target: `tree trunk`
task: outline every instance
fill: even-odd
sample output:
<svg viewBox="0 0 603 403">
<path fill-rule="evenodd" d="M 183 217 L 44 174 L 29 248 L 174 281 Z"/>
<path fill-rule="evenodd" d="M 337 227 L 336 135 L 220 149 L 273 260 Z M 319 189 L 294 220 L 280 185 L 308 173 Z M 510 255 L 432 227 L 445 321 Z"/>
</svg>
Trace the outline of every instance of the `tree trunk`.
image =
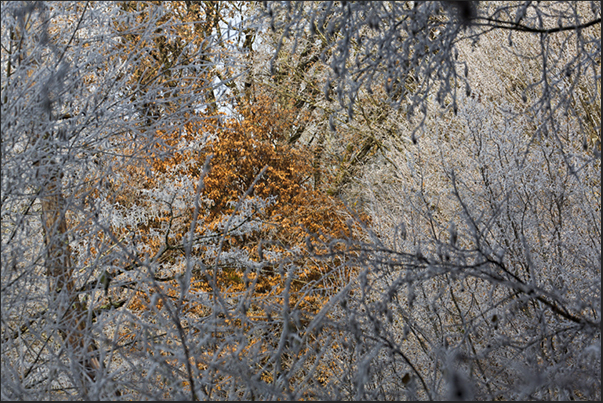
<svg viewBox="0 0 603 403">
<path fill-rule="evenodd" d="M 85 337 L 89 332 L 86 320 L 86 306 L 80 302 L 73 278 L 73 268 L 71 258 L 71 250 L 69 245 L 67 220 L 65 216 L 66 206 L 61 183 L 62 172 L 55 162 L 47 162 L 48 175 L 45 179 L 45 187 L 41 195 L 42 217 L 45 244 L 47 249 L 46 258 L 46 273 L 50 280 L 50 290 L 52 301 L 56 307 L 58 331 L 69 347 L 72 357 L 76 357 L 89 380 L 82 380 L 85 395 L 86 383 L 95 380 L 96 372 L 100 369 L 100 365 L 97 354 L 98 349 L 94 342 L 87 342 Z"/>
</svg>

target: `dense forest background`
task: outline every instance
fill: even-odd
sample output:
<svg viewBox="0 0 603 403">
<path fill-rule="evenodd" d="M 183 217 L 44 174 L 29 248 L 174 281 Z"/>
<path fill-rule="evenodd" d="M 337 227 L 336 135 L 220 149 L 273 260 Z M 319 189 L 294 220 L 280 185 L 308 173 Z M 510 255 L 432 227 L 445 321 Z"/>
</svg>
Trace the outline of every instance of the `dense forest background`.
<svg viewBox="0 0 603 403">
<path fill-rule="evenodd" d="M 159 2 L 1 2 L 1 398 L 9 400 L 601 400 L 601 2 Z"/>
</svg>

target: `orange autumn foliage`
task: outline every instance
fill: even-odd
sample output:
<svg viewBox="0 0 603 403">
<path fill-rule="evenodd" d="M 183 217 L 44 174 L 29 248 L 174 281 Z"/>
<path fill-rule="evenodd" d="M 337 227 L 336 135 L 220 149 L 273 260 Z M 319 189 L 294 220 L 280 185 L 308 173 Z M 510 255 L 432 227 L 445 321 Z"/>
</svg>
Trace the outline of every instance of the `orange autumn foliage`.
<svg viewBox="0 0 603 403">
<path fill-rule="evenodd" d="M 286 243 L 291 244 L 302 235 L 303 227 L 313 232 L 321 231 L 331 234 L 345 230 L 340 216 L 334 212 L 344 207 L 334 199 L 312 189 L 311 182 L 312 166 L 310 162 L 311 154 L 309 150 L 293 147 L 286 142 L 287 134 L 293 130 L 293 118 L 294 114 L 284 108 L 276 107 L 268 97 L 260 98 L 254 103 L 241 106 L 238 111 L 243 117 L 241 121 L 233 119 L 221 128 L 209 151 L 213 154 L 211 171 L 205 180 L 204 195 L 215 202 L 207 219 L 210 224 L 218 215 L 230 213 L 229 203 L 238 200 L 248 189 L 256 177 L 266 165 L 267 170 L 254 188 L 252 195 L 261 198 L 277 197 L 276 204 L 269 209 L 268 217 L 280 226 L 281 239 L 290 238 Z"/>
<path fill-rule="evenodd" d="M 227 247 L 241 247 L 251 252 L 252 256 L 259 259 L 257 252 L 259 241 L 272 246 L 272 250 L 292 256 L 286 252 L 296 247 L 305 250 L 305 240 L 308 233 L 321 234 L 321 238 L 347 235 L 348 229 L 343 215 L 344 207 L 342 203 L 319 190 L 314 190 L 312 185 L 313 171 L 310 149 L 292 146 L 287 142 L 288 134 L 292 132 L 299 119 L 293 105 L 278 106 L 267 95 L 257 97 L 254 102 L 241 105 L 238 109 L 241 119 L 231 119 L 220 128 L 206 153 L 199 160 L 200 164 L 208 153 L 213 154 L 211 170 L 205 179 L 203 195 L 214 202 L 204 220 L 210 229 L 234 211 L 233 205 L 250 187 L 262 169 L 266 167 L 264 174 L 254 187 L 251 196 L 266 199 L 272 198 L 276 201 L 264 210 L 259 216 L 266 225 L 266 230 L 243 238 L 229 237 Z M 300 289 L 306 284 L 320 279 L 329 269 L 322 264 L 306 259 L 297 263 L 302 267 L 293 283 L 292 289 Z M 258 283 L 257 291 L 267 291 L 282 281 L 281 277 L 268 269 Z M 241 279 L 242 274 L 232 270 L 220 280 L 223 286 L 241 290 L 244 284 L 237 285 L 237 278 Z M 315 298 L 307 297 L 305 301 L 315 303 Z"/>
<path fill-rule="evenodd" d="M 224 223 L 233 212 L 235 205 L 246 193 L 264 167 L 265 171 L 252 190 L 250 197 L 272 201 L 264 210 L 255 212 L 254 219 L 263 221 L 262 230 L 236 236 L 226 235 L 222 250 L 227 251 L 237 248 L 247 251 L 252 260 L 261 261 L 258 249 L 261 242 L 264 250 L 276 253 L 298 266 L 291 284 L 291 301 L 312 310 L 319 308 L 325 289 L 323 277 L 330 270 L 327 264 L 304 256 L 308 231 L 322 239 L 350 234 L 344 215 L 345 208 L 342 203 L 313 186 L 312 150 L 308 147 L 290 145 L 286 139 L 299 123 L 299 114 L 292 105 L 278 106 L 265 94 L 253 102 L 237 106 L 238 118 L 221 119 L 212 118 L 196 124 L 188 123 L 180 130 L 157 132 L 158 142 L 153 150 L 136 150 L 133 144 L 128 152 L 139 154 L 148 163 L 128 166 L 120 186 L 123 190 L 116 201 L 126 207 L 135 200 L 139 206 L 153 203 L 141 197 L 143 191 L 166 187 L 166 178 L 176 175 L 187 176 L 197 183 L 207 156 L 212 154 L 210 170 L 203 179 L 202 199 L 210 203 L 203 203 L 197 221 L 196 233 L 200 237 L 219 230 L 219 225 Z M 182 211 L 165 211 L 150 217 L 135 228 L 122 228 L 117 231 L 122 236 L 134 230 L 139 243 L 151 257 L 165 246 L 165 238 L 162 233 L 169 224 L 171 246 L 181 244 L 191 225 L 194 208 L 192 204 Z M 256 281 L 254 293 L 269 295 L 283 289 L 285 280 L 276 261 L 266 261 L 261 271 L 245 274 L 245 270 L 221 263 L 215 276 L 220 290 L 234 292 L 244 291 L 250 282 Z M 212 287 L 206 273 L 195 273 L 192 287 L 210 292 Z M 174 248 L 164 253 L 158 263 L 174 263 L 184 253 L 182 248 Z M 201 149 L 179 148 L 179 144 L 193 141 L 208 135 L 210 139 Z M 167 294 L 178 293 L 175 281 L 173 291 L 167 282 L 164 289 Z M 146 304 L 141 300 L 133 305 L 141 308 Z M 207 259 L 206 264 L 211 267 L 214 262 Z M 202 247 L 194 253 L 203 254 Z"/>
</svg>

